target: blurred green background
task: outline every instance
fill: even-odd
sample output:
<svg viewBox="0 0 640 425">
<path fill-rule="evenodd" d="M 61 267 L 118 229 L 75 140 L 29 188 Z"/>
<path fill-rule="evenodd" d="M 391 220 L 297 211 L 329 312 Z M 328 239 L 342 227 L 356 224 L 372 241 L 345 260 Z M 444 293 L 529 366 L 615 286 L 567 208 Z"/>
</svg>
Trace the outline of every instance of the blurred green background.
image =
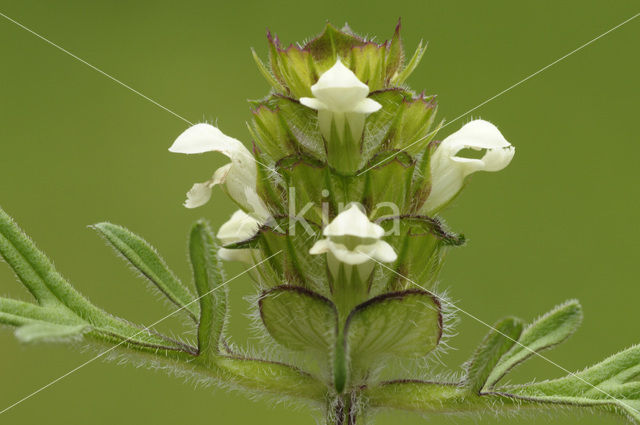
<svg viewBox="0 0 640 425">
<path fill-rule="evenodd" d="M 637 271 L 640 210 L 638 176 L 640 149 L 637 129 L 640 19 L 635 20 L 472 113 L 494 122 L 518 149 L 514 162 L 503 173 L 478 175 L 445 216 L 452 228 L 469 236 L 469 245 L 450 254 L 441 279 L 459 305 L 489 323 L 509 313 L 529 320 L 568 298 L 580 298 L 587 316 L 580 332 L 548 356 L 573 371 L 640 341 L 637 306 L 640 295 Z M 409 81 L 412 87 L 440 95 L 440 117 L 450 120 L 638 12 L 638 2 L 563 1 L 513 2 L 358 1 L 286 2 L 278 0 L 245 2 L 189 1 L 1 1 L 1 11 L 191 121 L 216 120 L 223 131 L 248 143 L 246 99 L 266 95 L 267 85 L 254 67 L 249 47 L 266 56 L 265 28 L 273 29 L 286 42 L 300 41 L 320 31 L 326 20 L 383 39 L 391 35 L 398 16 L 403 18 L 403 38 L 411 51 L 422 37 L 431 43 L 422 64 Z M 91 299 L 109 311 L 139 323 L 151 323 L 169 312 L 86 225 L 105 220 L 122 224 L 149 238 L 182 277 L 189 276 L 185 253 L 187 228 L 196 218 L 207 217 L 217 227 L 236 209 L 219 191 L 208 206 L 189 211 L 180 206 L 191 183 L 204 180 L 226 160 L 214 154 L 192 157 L 169 154 L 167 148 L 187 124 L 0 17 L 0 203 L 54 259 L 60 271 Z M 0 416 L 0 423 L 107 424 L 119 423 L 192 424 L 314 424 L 308 412 L 266 402 L 253 402 L 242 395 L 196 386 L 157 372 L 96 361 Z M 6 327 L 0 333 L 0 410 L 92 357 L 59 345 L 21 346 Z M 558 414 L 504 418 L 430 417 L 428 423 L 485 424 L 615 424 L 623 421 L 614 417 L 562 412 Z M 463 316 L 444 362 L 456 371 L 485 333 L 483 326 Z M 249 340 L 246 296 L 252 292 L 249 277 L 232 282 L 233 334 L 237 342 Z M 564 372 L 535 358 L 512 377 L 514 381 L 560 376 Z M 0 294 L 28 299 L 5 265 L 0 270 Z M 383 414 L 378 423 L 426 424 L 423 417 L 395 412 Z M 466 118 L 444 130 L 442 137 L 460 127 Z M 180 322 L 162 325 L 180 333 Z M 240 266 L 231 265 L 229 275 L 242 271 Z"/>
</svg>

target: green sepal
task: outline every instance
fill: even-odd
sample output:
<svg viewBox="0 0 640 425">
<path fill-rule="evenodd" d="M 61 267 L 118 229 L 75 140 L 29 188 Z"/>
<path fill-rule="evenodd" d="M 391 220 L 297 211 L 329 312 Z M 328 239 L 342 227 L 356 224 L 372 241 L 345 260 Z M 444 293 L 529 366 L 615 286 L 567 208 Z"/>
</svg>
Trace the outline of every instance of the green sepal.
<svg viewBox="0 0 640 425">
<path fill-rule="evenodd" d="M 330 134 L 328 139 L 325 139 L 325 144 L 327 155 L 327 162 L 332 169 L 337 173 L 341 175 L 348 176 L 354 175 L 361 165 L 362 158 L 361 149 L 362 135 L 356 140 L 353 136 L 349 122 L 350 116 L 354 116 L 354 119 L 364 119 L 357 113 L 344 113 L 321 110 L 317 114 L 325 114 L 331 118 Z M 340 129 L 336 117 L 339 113 L 342 117 L 344 124 Z"/>
<path fill-rule="evenodd" d="M 404 358 L 416 358 L 425 356 L 437 347 L 442 335 L 442 316 L 440 303 L 434 295 L 425 291 L 413 289 L 405 291 L 384 294 L 373 298 L 359 305 L 351 312 L 346 321 L 344 333 L 344 342 L 349 354 L 352 369 L 365 370 L 391 357 Z"/>
<path fill-rule="evenodd" d="M 320 226 L 314 222 L 285 216 L 272 217 L 268 225 L 264 225 L 259 228 L 255 236 L 247 240 L 224 246 L 228 249 L 240 249 L 253 248 L 260 249 L 264 257 L 269 259 L 254 269 L 260 274 L 264 276 L 264 286 L 271 287 L 279 285 L 284 281 L 291 284 L 325 294 L 327 290 L 325 271 L 325 262 L 323 256 L 313 256 L 308 253 L 311 247 L 321 235 Z M 280 251 L 281 255 L 274 255 Z"/>
<path fill-rule="evenodd" d="M 287 130 L 289 137 L 297 143 L 299 153 L 311 156 L 322 161 L 326 161 L 326 153 L 322 136 L 318 127 L 318 122 L 317 111 L 307 107 L 292 99 L 284 97 L 277 97 L 277 102 L 279 114 L 281 121 Z"/>
<path fill-rule="evenodd" d="M 179 307 L 193 319 L 197 321 L 199 314 L 199 309 L 193 294 L 175 275 L 169 268 L 164 260 L 153 246 L 136 234 L 121 226 L 110 223 L 104 222 L 93 225 L 92 228 L 101 234 L 113 248 L 147 279 L 165 296 L 173 303 Z"/>
<path fill-rule="evenodd" d="M 329 211 L 330 213 L 329 222 L 338 214 L 344 210 L 344 208 L 352 202 L 358 202 L 363 200 L 366 188 L 366 175 L 355 175 L 347 176 L 336 173 L 331 170 L 328 180 L 329 190 Z"/>
<path fill-rule="evenodd" d="M 392 78 L 396 75 L 398 70 L 403 66 L 405 58 L 404 57 L 404 50 L 400 34 L 401 26 L 401 21 L 399 18 L 393 37 L 387 44 L 386 66 L 385 73 L 387 77 L 386 85 L 389 85 Z"/>
<path fill-rule="evenodd" d="M 416 165 L 414 169 L 414 174 L 412 178 L 412 201 L 409 208 L 410 213 L 415 214 L 420 214 L 421 210 L 431 191 L 431 173 L 430 169 L 431 163 L 431 158 L 439 143 L 435 141 L 431 141 L 424 149 L 423 151 L 415 156 L 416 160 Z"/>
<path fill-rule="evenodd" d="M 256 159 L 256 169 L 257 173 L 256 180 L 256 191 L 267 207 L 269 211 L 273 214 L 281 215 L 286 213 L 283 202 L 285 189 L 282 175 L 277 171 L 276 166 L 270 157 L 262 152 L 254 145 L 253 154 Z"/>
<path fill-rule="evenodd" d="M 392 77 L 390 83 L 393 85 L 397 85 L 399 86 L 405 83 L 408 78 L 418 66 L 427 48 L 426 42 L 423 46 L 423 41 L 421 40 L 412 57 L 409 61 L 406 67 Z"/>
<path fill-rule="evenodd" d="M 311 54 L 307 51 L 302 50 L 298 47 L 292 45 L 285 49 L 279 51 L 279 55 L 281 60 L 281 65 L 280 69 L 287 83 L 291 93 L 297 98 L 305 96 L 312 96 L 310 87 L 314 84 L 318 77 Z"/>
<path fill-rule="evenodd" d="M 335 172 L 325 164 L 310 157 L 298 156 L 283 158 L 277 165 L 277 170 L 284 178 L 286 185 L 289 189 L 287 193 L 288 197 L 285 203 L 293 209 L 288 214 L 299 214 L 308 220 L 319 224 L 331 220 L 351 202 L 365 202 L 365 192 L 368 178 L 367 174 L 359 175 L 343 175 Z M 312 206 L 307 209 L 303 209 L 308 204 Z M 295 188 L 295 192 L 291 192 L 291 188 Z"/>
<path fill-rule="evenodd" d="M 323 203 L 330 203 L 330 198 L 323 196 L 323 190 L 325 195 L 329 192 L 331 178 L 327 165 L 310 157 L 298 156 L 292 156 L 284 158 L 278 162 L 277 167 L 278 171 L 282 175 L 288 190 L 286 194 L 286 202 L 282 201 L 292 210 L 284 212 L 286 214 L 297 214 L 302 216 L 306 219 L 319 224 L 323 222 Z M 305 209 L 307 205 L 312 207 Z"/>
<path fill-rule="evenodd" d="M 358 79 L 366 83 L 371 91 L 379 90 L 385 87 L 387 80 L 386 65 L 386 47 L 374 43 L 368 43 L 358 47 L 351 49 L 349 59 L 349 66 L 354 72 Z"/>
<path fill-rule="evenodd" d="M 438 275 L 445 254 L 449 247 L 462 246 L 465 242 L 465 237 L 448 231 L 438 219 L 422 216 L 403 215 L 398 217 L 385 217 L 378 221 L 388 235 L 385 240 L 392 245 L 398 256 L 395 264 L 384 267 L 380 267 L 376 270 L 377 275 L 374 281 L 381 285 L 386 285 L 380 290 L 387 291 L 396 291 L 411 288 L 416 284 L 430 290 Z"/>
<path fill-rule="evenodd" d="M 415 162 L 406 152 L 393 152 L 385 151 L 373 157 L 371 161 L 373 168 L 369 169 L 365 175 L 367 179 L 364 200 L 364 204 L 370 212 L 370 219 L 375 219 L 384 216 L 398 215 L 402 211 L 406 211 L 406 206 L 410 201 L 410 190 Z"/>
<path fill-rule="evenodd" d="M 189 250 L 190 260 L 193 272 L 195 286 L 197 290 L 200 309 L 197 334 L 198 338 L 198 354 L 200 359 L 205 362 L 209 362 L 219 353 L 227 318 L 228 289 L 225 284 L 221 261 L 218 255 L 218 246 L 211 230 L 205 221 L 201 220 L 194 224 L 191 231 L 189 241 Z"/>
<path fill-rule="evenodd" d="M 348 67 L 350 67 L 359 79 L 367 84 L 372 91 L 389 87 L 398 76 L 398 70 L 402 65 L 404 54 L 398 25 L 391 40 L 380 43 L 376 43 L 358 36 L 345 29 L 340 30 L 328 23 L 323 32 L 303 46 L 295 45 L 283 47 L 277 37 L 268 32 L 269 53 L 271 72 L 265 69 L 261 61 L 255 60 L 261 72 L 277 92 L 297 98 L 311 95 L 310 87 L 316 82 L 319 76 L 335 64 L 338 58 Z M 412 71 L 405 69 L 403 73 L 407 75 Z M 417 63 L 414 57 L 414 68 Z"/>
<path fill-rule="evenodd" d="M 28 343 L 35 342 L 59 342 L 73 340 L 80 340 L 84 334 L 90 330 L 88 326 L 83 324 L 77 325 L 64 325 L 42 322 L 44 323 L 31 323 L 18 327 L 15 332 L 15 336 L 19 341 Z"/>
<path fill-rule="evenodd" d="M 490 374 L 501 358 L 515 343 L 521 335 L 524 325 L 520 319 L 509 317 L 501 320 L 494 324 L 474 353 L 472 357 L 465 365 L 466 372 L 465 381 L 465 386 L 473 393 L 480 393 L 484 387 Z"/>
<path fill-rule="evenodd" d="M 300 104 L 297 100 L 281 95 L 273 94 L 261 100 L 251 101 L 253 115 L 253 119 L 249 127 L 257 145 L 276 161 L 288 155 L 307 155 L 323 161 L 325 160 L 325 152 L 324 143 L 318 127 L 317 111 Z"/>
<path fill-rule="evenodd" d="M 419 97 L 413 98 L 403 101 L 401 115 L 398 120 L 395 127 L 392 139 L 388 145 L 388 149 L 397 149 L 404 150 L 413 156 L 424 150 L 437 133 L 437 129 L 432 129 L 433 124 L 437 111 L 437 104 L 435 96 L 426 96 L 422 93 Z"/>
<path fill-rule="evenodd" d="M 273 87 L 273 89 L 279 92 L 284 92 L 285 88 L 281 85 L 269 70 L 259 57 L 253 47 L 251 50 L 253 58 L 260 72 L 265 78 L 269 84 Z"/>
<path fill-rule="evenodd" d="M 400 121 L 406 100 L 413 98 L 410 92 L 398 88 L 394 88 L 372 92 L 368 97 L 382 105 L 381 109 L 367 116 L 365 123 L 363 140 L 362 145 L 362 160 L 367 163 L 371 161 L 371 158 L 381 150 L 386 149 L 392 139 L 399 121 Z"/>
<path fill-rule="evenodd" d="M 570 300 L 558 306 L 542 316 L 525 328 L 517 342 L 500 360 L 487 379 L 486 387 L 491 388 L 512 369 L 538 352 L 552 347 L 564 341 L 576 331 L 583 319 L 582 309 L 578 301 Z"/>
<path fill-rule="evenodd" d="M 288 132 L 282 122 L 278 108 L 272 109 L 267 104 L 260 104 L 258 107 L 252 110 L 253 119 L 250 125 L 248 126 L 255 143 L 272 158 L 278 159 L 296 153 L 296 148 L 290 139 Z"/>
<path fill-rule="evenodd" d="M 378 111 L 368 116 L 365 122 L 364 140 L 362 145 L 363 159 L 367 164 L 363 167 L 366 171 L 373 165 L 378 164 L 380 160 L 375 161 L 371 158 L 385 151 L 403 151 L 414 157 L 425 151 L 425 147 L 433 140 L 439 127 L 432 129 L 438 107 L 434 96 L 426 96 L 422 94 L 416 98 L 410 91 L 398 88 L 393 88 L 371 93 L 370 98 L 381 104 L 382 108 Z"/>
<path fill-rule="evenodd" d="M 332 349 L 337 337 L 338 317 L 335 305 L 328 299 L 321 295 L 301 287 L 284 285 L 269 289 L 261 294 L 258 302 L 260 314 L 264 325 L 271 336 L 279 343 L 290 350 L 299 351 L 315 351 L 327 356 Z"/>
<path fill-rule="evenodd" d="M 304 45 L 303 49 L 310 52 L 314 59 L 319 65 L 323 72 L 334 64 L 338 58 L 349 58 L 352 50 L 357 47 L 362 47 L 368 43 L 365 40 L 349 32 L 339 30 L 329 23 L 327 23 L 322 33 Z"/>
</svg>

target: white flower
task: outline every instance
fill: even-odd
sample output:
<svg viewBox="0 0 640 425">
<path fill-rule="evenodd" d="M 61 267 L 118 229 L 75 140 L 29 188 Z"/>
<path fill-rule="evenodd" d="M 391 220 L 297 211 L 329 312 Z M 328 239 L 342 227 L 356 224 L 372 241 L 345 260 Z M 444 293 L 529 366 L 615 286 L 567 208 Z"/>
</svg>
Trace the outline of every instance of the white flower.
<svg viewBox="0 0 640 425">
<path fill-rule="evenodd" d="M 217 127 L 204 123 L 199 123 L 189 128 L 179 135 L 169 150 L 176 153 L 195 154 L 213 151 L 220 152 L 229 158 L 232 162 L 216 170 L 211 179 L 202 183 L 197 183 L 189 190 L 184 206 L 188 208 L 196 208 L 208 202 L 211 197 L 211 191 L 214 186 L 220 184 L 231 198 L 244 209 L 251 212 L 259 218 L 266 219 L 269 214 L 266 207 L 257 194 L 256 189 L 257 168 L 255 160 L 249 151 L 241 142 L 222 133 Z"/>
<path fill-rule="evenodd" d="M 336 128 L 342 139 L 346 120 L 351 131 L 353 140 L 359 141 L 364 127 L 364 116 L 379 110 L 383 106 L 372 99 L 368 99 L 369 87 L 358 79 L 356 75 L 338 59 L 333 67 L 321 75 L 316 84 L 311 87 L 314 98 L 303 97 L 299 99 L 301 104 L 319 111 L 318 116 L 320 129 L 325 139 L 329 140 L 331 136 L 331 124 L 333 119 L 336 124 Z"/>
<path fill-rule="evenodd" d="M 431 175 L 431 190 L 428 198 L 422 207 L 420 213 L 431 214 L 436 212 L 444 206 L 462 189 L 466 176 L 478 171 L 500 171 L 508 165 L 514 156 L 515 148 L 508 142 L 494 125 L 484 120 L 475 120 L 464 125 L 461 129 L 444 139 L 437 148 L 430 161 Z M 477 150 L 485 150 L 485 154 L 480 159 L 456 156 L 461 150 L 467 148 Z"/>
<path fill-rule="evenodd" d="M 231 218 L 220 227 L 216 236 L 224 246 L 247 240 L 256 235 L 261 225 L 260 221 L 241 210 L 237 210 L 231 217 Z M 222 247 L 217 251 L 220 258 L 227 261 L 240 261 L 249 264 L 254 264 L 259 255 L 259 250 L 251 248 L 230 249 Z"/>
<path fill-rule="evenodd" d="M 334 277 L 338 274 L 340 263 L 350 266 L 358 266 L 361 280 L 366 280 L 374 265 L 373 260 L 381 262 L 394 262 L 397 256 L 392 246 L 381 239 L 384 234 L 384 229 L 380 226 L 369 221 L 368 217 L 364 214 L 356 204 L 352 204 L 349 208 L 336 216 L 333 221 L 324 228 L 323 233 L 326 238 L 316 242 L 310 250 L 310 254 L 315 255 L 327 253 L 328 265 Z"/>
</svg>

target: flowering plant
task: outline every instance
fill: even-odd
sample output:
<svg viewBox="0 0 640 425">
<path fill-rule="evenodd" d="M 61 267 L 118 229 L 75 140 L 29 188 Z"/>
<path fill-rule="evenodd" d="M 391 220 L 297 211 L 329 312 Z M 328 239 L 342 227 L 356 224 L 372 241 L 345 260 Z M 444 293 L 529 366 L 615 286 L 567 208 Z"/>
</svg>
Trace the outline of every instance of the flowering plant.
<svg viewBox="0 0 640 425">
<path fill-rule="evenodd" d="M 564 341 L 578 328 L 583 315 L 578 301 L 566 301 L 528 325 L 511 316 L 494 324 L 464 367 L 464 375 L 456 380 L 431 375 L 428 360 L 436 356 L 451 336 L 456 312 L 465 314 L 438 289 L 437 278 L 447 250 L 464 244 L 464 237 L 448 230 L 437 214 L 460 193 L 469 175 L 477 171 L 498 171 L 510 164 L 516 150 L 494 125 L 484 120 L 472 120 L 439 142 L 436 96 L 416 95 L 404 83 L 417 66 L 425 50 L 421 43 L 407 62 L 398 27 L 390 40 L 379 44 L 328 24 L 320 35 L 303 45 L 284 47 L 270 34 L 268 66 L 254 54 L 258 67 L 273 89 L 265 98 L 251 102 L 253 150 L 208 123 L 195 124 L 178 136 L 169 151 L 184 154 L 220 152 L 231 160 L 205 181 L 193 185 L 184 204 L 188 209 L 204 206 L 218 185 L 240 208 L 214 233 L 206 221 L 195 222 L 189 237 L 189 257 L 193 271 L 192 284 L 182 282 L 148 242 L 125 228 L 107 222 L 92 227 L 163 295 L 178 307 L 174 312 L 192 320 L 196 336 L 193 341 L 180 341 L 160 333 L 151 326 L 139 326 L 105 312 L 75 290 L 9 216 L 0 209 L 0 253 L 37 302 L 33 303 L 0 297 L 0 322 L 17 327 L 16 336 L 23 341 L 80 341 L 108 349 L 100 354 L 121 354 L 134 361 L 219 385 L 279 399 L 297 400 L 320 412 L 326 424 L 357 424 L 386 408 L 430 413 L 500 412 L 547 408 L 560 405 L 605 409 L 640 423 L 640 346 L 632 347 L 584 370 L 559 379 L 516 385 L 500 383 L 510 371 L 529 358 Z M 257 291 L 252 306 L 265 348 L 262 356 L 249 355 L 249 349 L 232 344 L 227 332 L 229 279 L 225 278 L 222 261 L 241 261 L 254 282 Z M 465 155 L 468 150 L 482 151 L 480 157 Z"/>
</svg>

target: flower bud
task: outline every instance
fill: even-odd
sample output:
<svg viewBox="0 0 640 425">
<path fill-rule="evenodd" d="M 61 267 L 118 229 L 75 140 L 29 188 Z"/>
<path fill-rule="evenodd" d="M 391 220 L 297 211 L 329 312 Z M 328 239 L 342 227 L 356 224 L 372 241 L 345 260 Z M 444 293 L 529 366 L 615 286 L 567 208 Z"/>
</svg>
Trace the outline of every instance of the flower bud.
<svg viewBox="0 0 640 425">
<path fill-rule="evenodd" d="M 215 171 L 212 178 L 204 182 L 194 184 L 187 194 L 187 198 L 183 206 L 189 208 L 196 208 L 208 202 L 211 197 L 212 188 L 216 185 L 222 185 L 227 194 L 241 207 L 246 211 L 252 212 L 255 216 L 261 219 L 266 219 L 269 215 L 266 207 L 256 192 L 256 185 L 257 171 L 256 162 L 249 150 L 239 141 L 226 135 L 214 126 L 204 123 L 199 123 L 185 130 L 175 141 L 169 149 L 172 153 L 197 154 L 212 151 L 220 152 L 230 158 L 231 162 Z"/>
<path fill-rule="evenodd" d="M 467 176 L 477 171 L 500 171 L 508 165 L 514 156 L 515 148 L 508 142 L 494 125 L 484 120 L 475 120 L 466 124 L 459 130 L 446 138 L 439 144 L 430 160 L 431 178 L 431 190 L 427 199 L 419 211 L 423 214 L 431 215 L 442 209 L 460 192 Z M 461 150 L 466 149 L 485 150 L 485 154 L 480 159 L 463 157 L 457 155 Z"/>
</svg>

